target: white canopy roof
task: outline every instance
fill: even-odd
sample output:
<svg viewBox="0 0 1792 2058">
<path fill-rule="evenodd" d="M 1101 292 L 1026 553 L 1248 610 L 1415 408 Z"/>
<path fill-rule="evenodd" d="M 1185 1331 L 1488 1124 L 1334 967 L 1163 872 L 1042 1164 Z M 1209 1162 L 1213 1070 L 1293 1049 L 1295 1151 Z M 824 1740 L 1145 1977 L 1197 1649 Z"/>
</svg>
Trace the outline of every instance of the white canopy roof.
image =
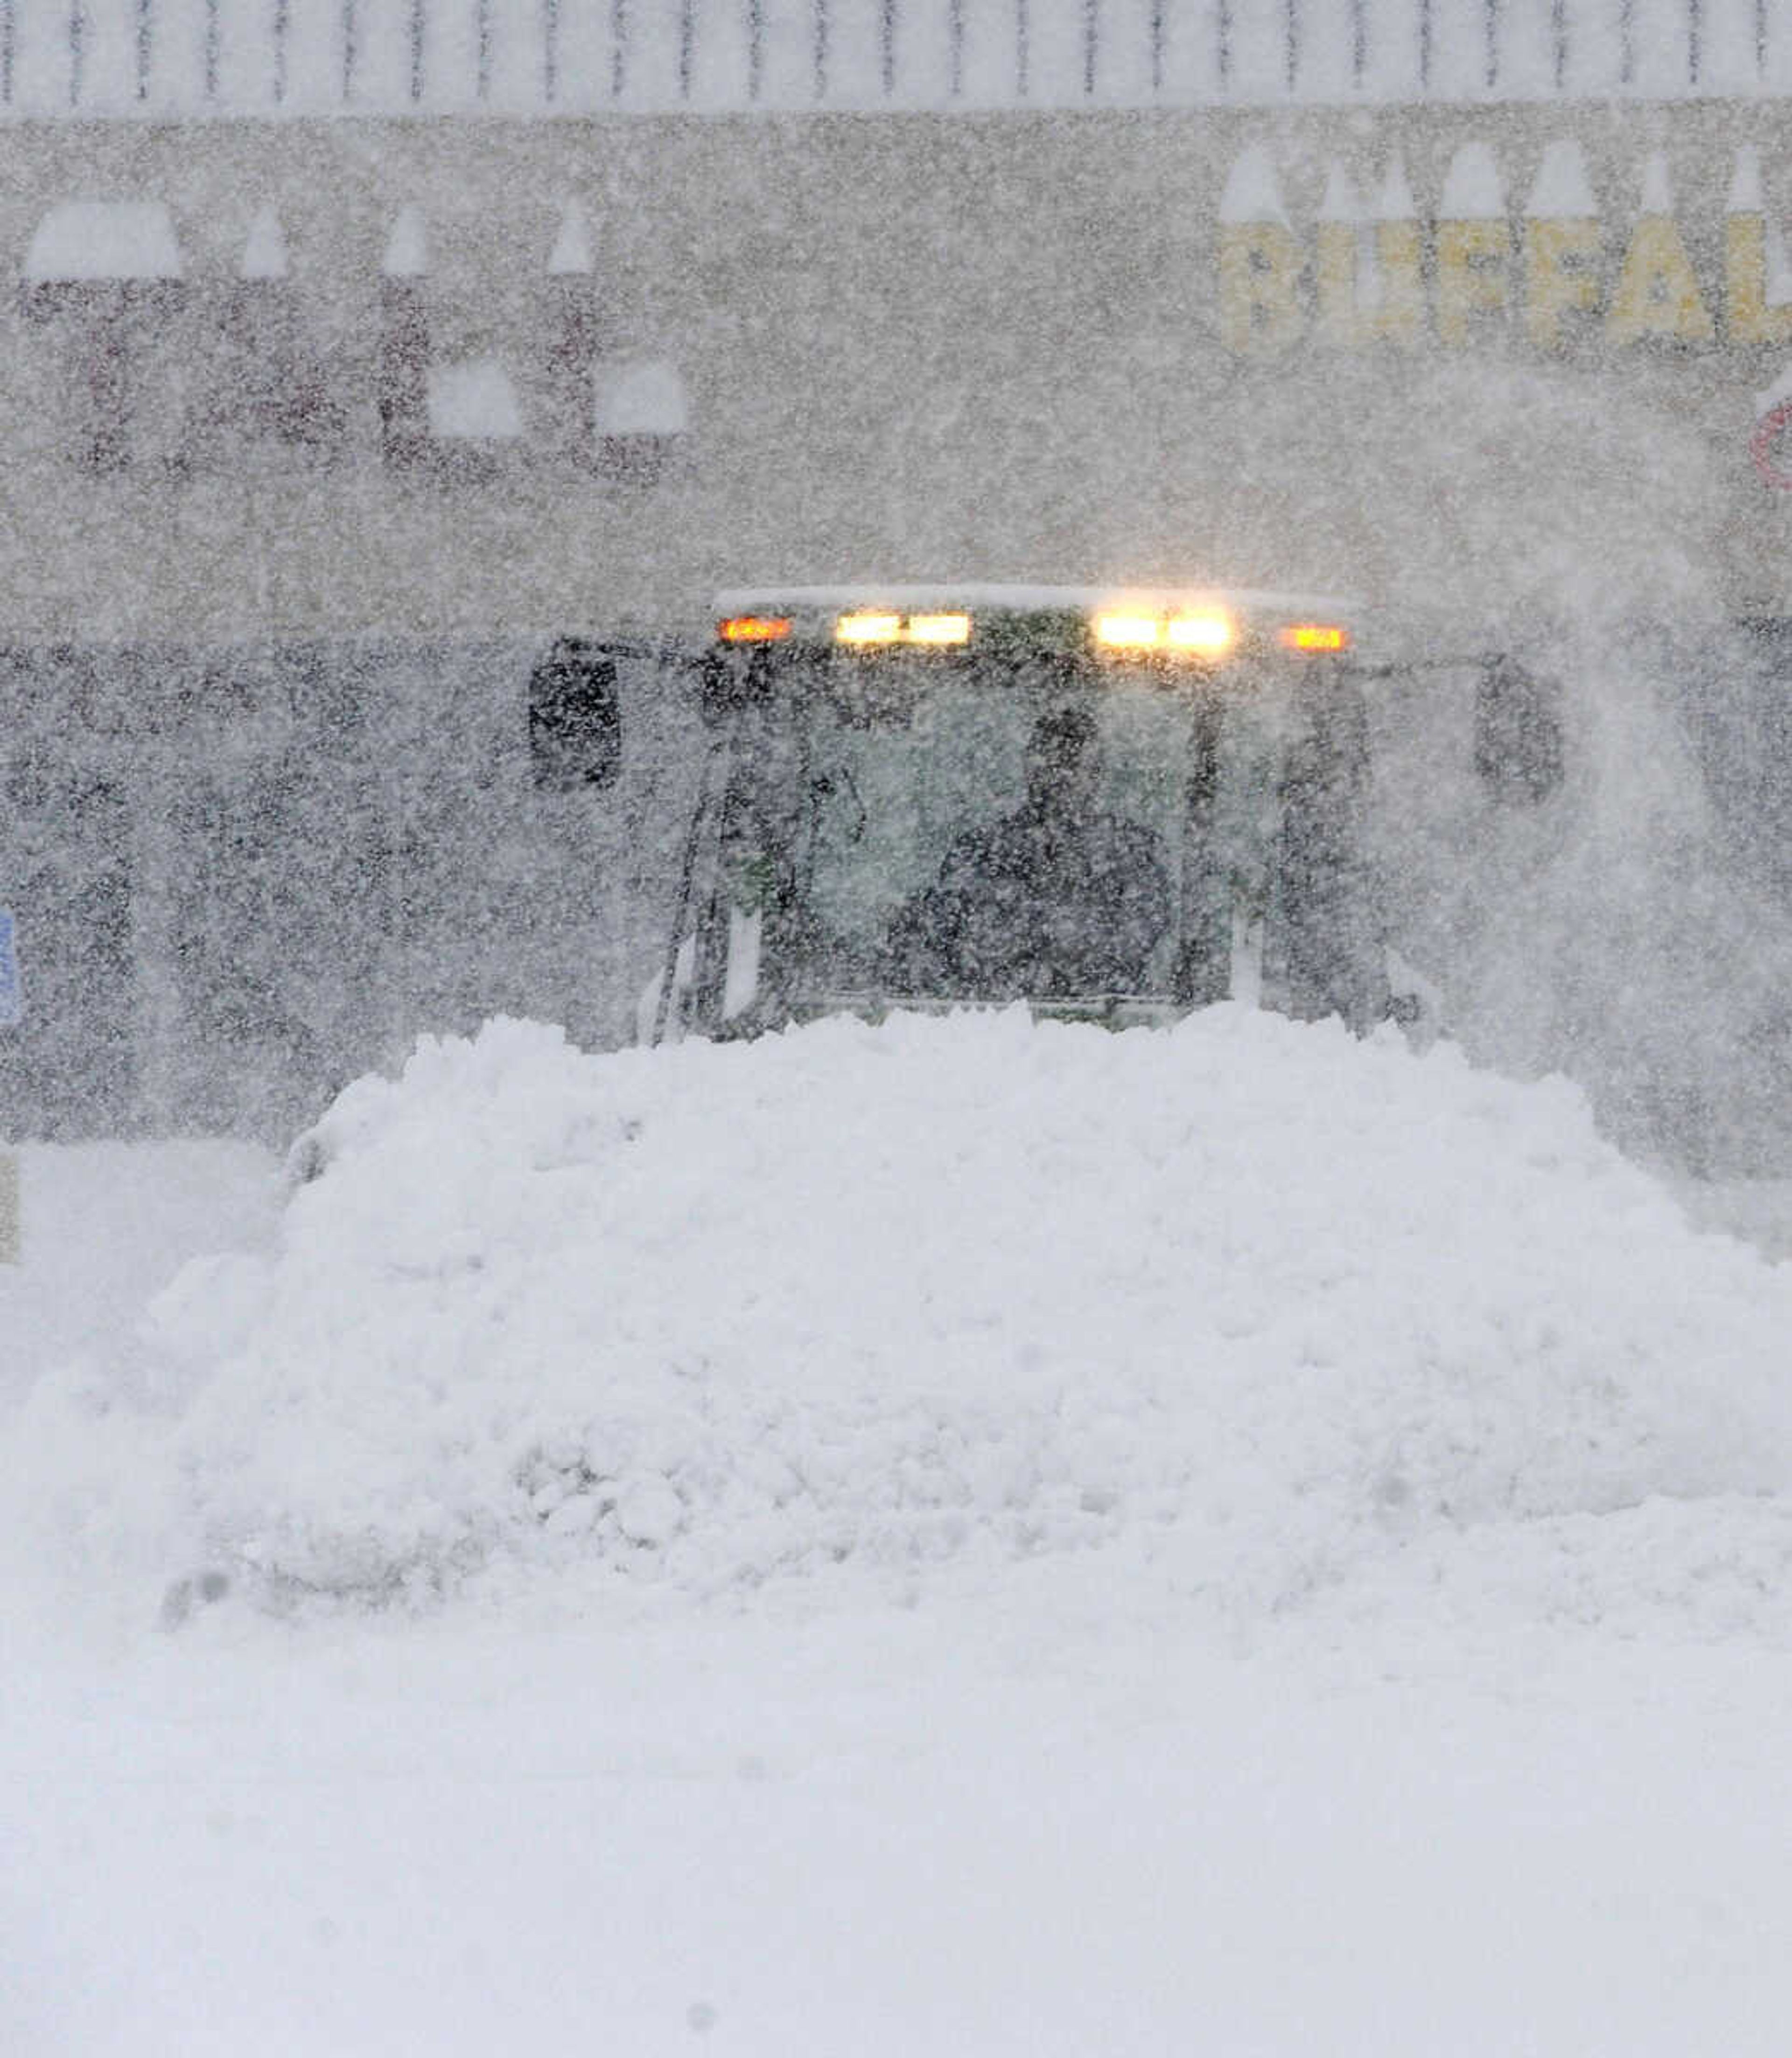
<svg viewBox="0 0 1792 2058">
<path fill-rule="evenodd" d="M 31 120 L 704 113 L 751 113 L 1221 105 L 1258 107 L 1785 97 L 1792 91 L 1792 41 L 1784 19 L 1792 0 L 1650 0 L 1634 10 L 1614 0 L 1492 6 L 1479 0 L 1258 0 L 1229 10 L 1191 0 L 980 0 L 975 6 L 912 0 L 881 9 L 868 0 L 754 0 L 754 5 L 508 0 L 380 0 L 380 4 L 231 5 L 203 0 L 82 0 L 79 6 L 18 3 L 0 84 L 0 116 Z"/>
</svg>

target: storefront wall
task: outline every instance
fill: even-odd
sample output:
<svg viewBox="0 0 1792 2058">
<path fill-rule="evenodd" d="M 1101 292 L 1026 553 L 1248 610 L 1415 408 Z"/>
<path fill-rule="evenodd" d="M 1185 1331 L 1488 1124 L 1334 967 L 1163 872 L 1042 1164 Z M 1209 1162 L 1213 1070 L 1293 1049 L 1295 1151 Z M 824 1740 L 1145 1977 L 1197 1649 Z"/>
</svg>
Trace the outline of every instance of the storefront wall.
<svg viewBox="0 0 1792 2058">
<path fill-rule="evenodd" d="M 0 358 L 0 629 L 11 641 L 301 635 L 361 631 L 456 635 L 699 622 L 716 584 L 852 577 L 1218 578 L 1474 606 L 1525 605 L 1521 575 L 1460 559 L 1490 515 L 1548 510 L 1563 419 L 1575 423 L 1578 489 L 1609 466 L 1616 527 L 1669 524 L 1725 609 L 1792 613 L 1792 496 L 1765 482 L 1750 442 L 1792 348 L 1792 285 L 1778 229 L 1792 196 L 1792 137 L 1775 101 L 1636 105 L 418 121 L 0 125 L 0 256 L 14 271 Z M 114 272 L 152 264 L 131 240 L 157 206 L 177 247 L 178 276 L 59 277 L 57 212 L 78 201 L 125 211 Z"/>
</svg>

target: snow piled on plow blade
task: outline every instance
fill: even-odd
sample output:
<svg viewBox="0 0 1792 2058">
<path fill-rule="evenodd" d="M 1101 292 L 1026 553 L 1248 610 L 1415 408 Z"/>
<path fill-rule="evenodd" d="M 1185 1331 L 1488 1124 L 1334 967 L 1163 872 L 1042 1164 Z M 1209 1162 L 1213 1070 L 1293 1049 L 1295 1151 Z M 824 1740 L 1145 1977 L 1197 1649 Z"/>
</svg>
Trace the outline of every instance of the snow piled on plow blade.
<svg viewBox="0 0 1792 2058">
<path fill-rule="evenodd" d="M 1023 1012 L 821 1023 L 758 1043 L 587 1056 L 543 1027 L 497 1021 L 472 1041 L 425 1041 L 399 1079 L 357 1083 L 304 1143 L 276 1253 L 188 1265 L 145 1317 L 134 1401 L 89 1405 L 73 1380 L 41 1382 L 13 1448 L 32 1460 L 8 1485 L 85 1564 L 164 1565 L 186 1602 L 229 1588 L 277 1609 L 513 1592 L 519 1579 L 648 1583 L 697 1599 L 805 1575 L 896 1582 L 916 1597 L 953 1570 L 1069 1555 L 1200 1603 L 1227 1621 L 1409 1587 L 1570 1613 L 1616 1591 L 1688 1607 L 1721 1558 L 1725 1609 L 1781 1610 L 1792 1528 L 1776 1499 L 1792 1478 L 1792 1274 L 1687 1226 L 1664 1190 L 1597 1137 L 1579 1094 L 1559 1081 L 1521 1087 L 1472 1070 L 1459 1055 L 1222 1007 L 1163 1031 L 1035 1024 Z"/>
</svg>

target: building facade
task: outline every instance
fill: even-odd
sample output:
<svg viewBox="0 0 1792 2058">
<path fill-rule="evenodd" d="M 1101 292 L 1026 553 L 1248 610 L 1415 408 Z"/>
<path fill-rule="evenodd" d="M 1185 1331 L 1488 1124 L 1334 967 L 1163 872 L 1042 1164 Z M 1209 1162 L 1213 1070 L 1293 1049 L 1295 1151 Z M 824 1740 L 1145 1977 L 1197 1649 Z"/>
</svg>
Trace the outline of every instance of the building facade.
<svg viewBox="0 0 1792 2058">
<path fill-rule="evenodd" d="M 365 1058 L 375 1039 L 497 1004 L 561 1004 L 520 950 L 557 838 L 605 836 L 560 820 L 520 850 L 510 788 L 530 654 L 558 633 L 700 634 L 713 589 L 785 578 L 1190 579 L 1326 589 L 1497 635 L 1573 609 L 1792 617 L 1792 11 L 1754 0 L 292 0 L 248 11 L 210 0 L 0 0 L 0 607 L 10 797 L 0 888 L 17 904 L 30 1012 L 0 1054 L 22 1122 L 191 1119 L 232 1054 L 309 1040 L 333 1067 Z M 326 863 L 314 824 L 349 790 L 385 795 L 359 856 Z M 633 966 L 611 931 L 601 995 L 566 1008 L 610 1035 Z M 451 932 L 486 969 L 447 996 L 427 975 Z M 403 1006 L 371 1007 L 402 957 Z"/>
<path fill-rule="evenodd" d="M 1792 46 L 1766 5 L 1639 4 L 1174 6 L 1170 0 L 662 0 L 662 5 L 384 0 L 244 11 L 196 4 L 11 5 L 0 22 L 0 258 L 17 282 L 5 309 L 4 631 L 13 638 L 526 631 L 693 616 L 710 585 L 759 576 L 1223 574 L 1432 594 L 1449 577 L 1422 475 L 1457 489 L 1486 455 L 1457 395 L 1465 364 L 1548 387 L 1633 440 L 1654 416 L 1695 436 L 1708 487 L 1704 560 L 1732 608 L 1792 612 L 1778 447 L 1750 451 L 1792 354 L 1786 101 Z M 1520 504 L 1545 481 L 1490 475 L 1488 490 Z"/>
</svg>

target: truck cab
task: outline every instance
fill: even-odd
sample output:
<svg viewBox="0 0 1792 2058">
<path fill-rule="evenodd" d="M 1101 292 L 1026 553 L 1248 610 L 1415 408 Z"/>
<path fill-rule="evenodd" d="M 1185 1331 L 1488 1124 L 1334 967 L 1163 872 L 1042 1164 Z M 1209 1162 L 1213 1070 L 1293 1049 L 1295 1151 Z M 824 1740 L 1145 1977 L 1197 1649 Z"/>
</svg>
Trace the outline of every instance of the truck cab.
<svg viewBox="0 0 1792 2058">
<path fill-rule="evenodd" d="M 1233 590 L 946 585 L 763 588 L 724 592 L 700 671 L 709 754 L 662 964 L 641 1011 L 645 1038 L 743 1035 L 824 1014 L 1026 1003 L 1038 1011 L 1119 1023 L 1162 1019 L 1230 995 L 1366 1027 L 1393 1005 L 1361 828 L 1369 782 L 1369 725 L 1353 610 L 1334 598 Z"/>
</svg>

